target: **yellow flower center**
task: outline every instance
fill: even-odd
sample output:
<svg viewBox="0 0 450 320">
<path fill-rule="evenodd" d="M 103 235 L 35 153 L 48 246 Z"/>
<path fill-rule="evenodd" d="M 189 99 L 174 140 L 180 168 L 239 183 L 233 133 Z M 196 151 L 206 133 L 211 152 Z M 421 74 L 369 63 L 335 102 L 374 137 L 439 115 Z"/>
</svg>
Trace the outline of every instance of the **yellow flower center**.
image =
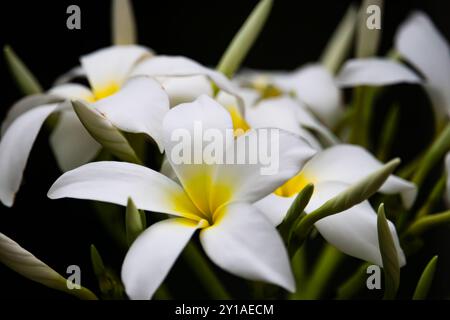
<svg viewBox="0 0 450 320">
<path fill-rule="evenodd" d="M 226 107 L 231 117 L 233 125 L 234 133 L 236 137 L 241 135 L 245 133 L 246 131 L 250 129 L 250 127 L 242 115 L 239 109 L 235 106 L 228 106 Z"/>
<path fill-rule="evenodd" d="M 99 88 L 94 88 L 93 93 L 94 91 L 95 101 L 96 101 L 100 100 L 109 96 L 119 91 L 120 87 L 116 82 L 112 82 L 107 85 L 103 86 Z"/>
<path fill-rule="evenodd" d="M 312 182 L 311 179 L 307 178 L 304 173 L 301 172 L 289 180 L 275 191 L 274 193 L 279 196 L 284 197 L 291 197 L 297 194 L 307 185 Z"/>
</svg>

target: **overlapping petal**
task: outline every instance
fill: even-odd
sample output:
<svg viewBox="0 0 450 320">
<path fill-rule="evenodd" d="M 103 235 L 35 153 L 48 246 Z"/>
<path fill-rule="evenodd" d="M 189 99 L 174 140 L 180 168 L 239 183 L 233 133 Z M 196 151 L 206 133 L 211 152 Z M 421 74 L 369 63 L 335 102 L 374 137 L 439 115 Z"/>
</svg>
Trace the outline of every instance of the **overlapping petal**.
<svg viewBox="0 0 450 320">
<path fill-rule="evenodd" d="M 144 133 L 153 138 L 158 145 L 161 151 L 163 150 L 162 137 L 162 122 L 165 115 L 169 109 L 169 101 L 167 95 L 158 82 L 148 77 L 135 77 L 128 80 L 118 92 L 93 104 L 93 107 L 105 116 L 115 127 L 126 132 L 137 133 Z"/>
<path fill-rule="evenodd" d="M 383 265 L 379 245 L 377 229 L 377 215 L 368 202 L 365 201 L 349 209 L 334 215 L 322 219 L 315 223 L 316 228 L 326 240 L 344 253 L 381 266 Z M 314 193 L 304 212 L 309 213 L 316 209 L 333 197 L 348 188 L 348 184 L 333 181 L 329 181 L 316 184 Z M 400 266 L 404 266 L 406 262 L 404 253 L 400 246 L 399 241 L 394 225 L 389 220 L 389 225 L 396 248 Z"/>
<path fill-rule="evenodd" d="M 0 199 L 3 204 L 11 207 L 14 201 L 15 195 L 19 188 L 22 180 L 23 174 L 32 146 L 44 122 L 50 114 L 58 108 L 58 104 L 48 104 L 33 108 L 17 117 L 8 127 L 2 137 L 0 144 Z"/>
<path fill-rule="evenodd" d="M 182 185 L 199 209 L 205 212 L 209 212 L 209 193 L 214 167 L 206 163 L 203 157 L 203 152 L 206 146 L 203 140 L 203 133 L 209 129 L 213 129 L 218 134 L 219 138 L 228 138 L 223 140 L 222 150 L 226 149 L 226 143 L 233 141 L 232 130 L 233 127 L 230 115 L 223 107 L 208 96 L 201 96 L 194 102 L 179 105 L 169 111 L 163 121 L 164 141 L 164 145 L 167 157 Z"/>
<path fill-rule="evenodd" d="M 67 110 L 61 111 L 58 121 L 50 136 L 50 145 L 56 158 L 58 165 L 63 172 L 73 169 L 94 159 L 101 149 L 101 145 L 91 137 L 80 121 L 74 111 L 69 109 Z"/>
<path fill-rule="evenodd" d="M 197 210 L 182 188 L 172 180 L 157 172 L 142 166 L 123 162 L 104 161 L 90 163 L 65 173 L 54 183 L 48 192 L 49 198 L 56 199 L 68 197 L 72 198 L 102 201 L 126 206 L 129 197 L 132 198 L 137 208 L 150 211 L 166 213 L 191 219 L 198 220 Z"/>
<path fill-rule="evenodd" d="M 168 219 L 154 224 L 141 234 L 132 245 L 127 254 L 124 260 L 121 273 L 126 292 L 129 298 L 142 300 L 151 298 L 165 278 L 178 257 L 198 227 L 198 224 L 185 219 L 176 218 L 174 219 Z"/>
<path fill-rule="evenodd" d="M 302 172 L 308 180 L 314 183 L 328 181 L 336 181 L 351 184 L 355 183 L 368 175 L 381 168 L 382 164 L 363 148 L 357 146 L 341 144 L 331 147 L 319 153 L 306 164 Z M 397 193 L 401 194 L 404 205 L 408 208 L 413 204 L 418 190 L 414 184 L 395 176 L 390 176 L 380 189 L 380 192 L 391 194 Z"/>
<path fill-rule="evenodd" d="M 97 99 L 105 97 L 118 90 L 130 76 L 133 68 L 142 60 L 151 56 L 151 51 L 144 47 L 133 45 L 125 45 L 123 46 L 114 46 L 102 49 L 81 57 L 81 65 L 86 74 L 91 87 Z"/>
<path fill-rule="evenodd" d="M 346 62 L 337 76 L 336 81 L 339 86 L 344 88 L 348 87 L 352 87 L 360 85 L 377 86 L 388 85 L 400 83 L 411 83 L 415 84 L 423 82 L 422 81 L 419 76 L 405 66 L 395 61 L 381 58 L 368 58 L 364 59 L 358 59 L 350 60 Z"/>
<path fill-rule="evenodd" d="M 425 13 L 421 12 L 414 12 L 400 27 L 396 35 L 395 42 L 395 46 L 398 51 L 404 58 L 425 75 L 427 82 L 426 88 L 427 88 L 436 110 L 441 114 L 450 115 L 450 53 L 449 46 L 445 38 L 439 32 Z"/>
<path fill-rule="evenodd" d="M 225 270 L 235 275 L 251 280 L 264 281 L 278 285 L 291 292 L 295 290 L 295 284 L 286 250 L 280 236 L 268 220 L 254 206 L 244 203 L 234 203 L 221 209 L 219 220 L 212 226 L 201 231 L 200 238 L 204 249 L 213 262 Z"/>
</svg>

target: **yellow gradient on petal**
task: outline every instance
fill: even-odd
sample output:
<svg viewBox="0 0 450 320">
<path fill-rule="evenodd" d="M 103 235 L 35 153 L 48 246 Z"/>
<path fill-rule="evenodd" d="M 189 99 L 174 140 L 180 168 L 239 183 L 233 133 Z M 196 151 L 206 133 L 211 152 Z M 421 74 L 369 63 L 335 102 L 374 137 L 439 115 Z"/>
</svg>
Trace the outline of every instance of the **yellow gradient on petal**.
<svg viewBox="0 0 450 320">
<path fill-rule="evenodd" d="M 198 221 L 182 218 L 174 218 L 173 220 L 177 223 L 184 226 L 188 227 L 192 227 L 205 228 L 209 226 L 209 223 L 204 219 L 200 219 L 202 220 Z"/>
<path fill-rule="evenodd" d="M 284 197 L 291 197 L 297 194 L 308 184 L 312 182 L 312 180 L 311 179 L 306 177 L 304 173 L 301 172 L 289 180 L 275 191 L 274 193 L 279 196 Z"/>
<path fill-rule="evenodd" d="M 167 202 L 171 203 L 173 211 L 178 213 L 183 217 L 197 221 L 204 219 L 204 215 L 200 212 L 188 197 L 185 193 L 173 193 L 168 196 Z"/>
<path fill-rule="evenodd" d="M 235 136 L 238 136 L 244 133 L 251 128 L 242 115 L 239 109 L 235 106 L 229 106 L 227 107 L 226 107 L 231 117 Z"/>
<path fill-rule="evenodd" d="M 213 186 L 213 191 L 210 195 L 210 209 L 212 220 L 215 224 L 216 218 L 216 213 L 221 210 L 220 207 L 224 204 L 228 203 L 232 199 L 234 188 L 230 184 L 226 183 L 215 183 Z"/>
<path fill-rule="evenodd" d="M 110 82 L 110 83 L 106 85 L 99 88 L 94 88 L 93 92 L 94 90 L 95 99 L 98 100 L 105 98 L 119 91 L 120 87 L 116 82 Z"/>
<path fill-rule="evenodd" d="M 272 84 L 271 85 L 270 80 L 268 76 L 263 75 L 258 77 L 252 82 L 251 87 L 256 90 L 260 93 L 263 99 L 272 98 L 280 96 L 283 92 L 278 88 Z"/>
</svg>

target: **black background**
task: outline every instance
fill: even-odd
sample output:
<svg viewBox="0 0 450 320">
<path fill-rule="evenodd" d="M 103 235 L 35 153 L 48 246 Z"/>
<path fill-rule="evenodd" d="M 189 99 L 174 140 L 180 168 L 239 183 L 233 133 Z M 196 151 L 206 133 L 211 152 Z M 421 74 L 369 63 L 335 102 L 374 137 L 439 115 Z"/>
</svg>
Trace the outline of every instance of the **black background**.
<svg viewBox="0 0 450 320">
<path fill-rule="evenodd" d="M 46 191 L 60 174 L 48 146 L 48 133 L 44 130 L 39 136 L 31 154 L 20 191 L 13 209 L 0 206 L 0 231 L 13 238 L 62 274 L 70 264 L 81 265 L 83 285 L 96 289 L 89 261 L 89 245 L 94 242 L 108 258 L 110 264 L 120 265 L 120 254 L 112 241 L 101 236 L 103 231 L 92 212 L 89 204 L 84 201 L 64 200 L 52 201 L 46 198 Z M 3 1 L 0 16 L 0 45 L 10 44 L 38 78 L 45 88 L 49 88 L 56 77 L 77 64 L 79 56 L 110 45 L 110 1 L 12 1 Z M 253 0 L 229 1 L 153 1 L 135 0 L 134 7 L 138 23 L 139 43 L 152 48 L 159 53 L 188 56 L 204 64 L 213 66 L 217 63 L 229 42 L 255 4 Z M 288 1 L 276 0 L 272 13 L 262 34 L 245 61 L 245 66 L 256 68 L 279 69 L 293 69 L 305 63 L 317 60 L 329 37 L 351 1 Z M 381 115 L 393 100 L 401 101 L 401 125 L 392 156 L 401 156 L 406 160 L 411 159 L 432 137 L 432 121 L 427 97 L 418 86 L 392 86 L 378 103 Z M 392 41 L 396 28 L 412 9 L 419 8 L 427 12 L 446 38 L 450 39 L 449 3 L 443 1 L 387 1 L 383 18 L 383 36 L 379 55 L 386 53 L 392 46 Z M 433 254 L 442 255 L 432 296 L 449 296 L 450 282 L 448 252 L 449 228 L 442 228 L 427 240 L 427 249 L 409 262 L 421 269 Z M 67 299 L 67 296 L 33 283 L 0 266 L 1 296 L 16 298 L 50 298 Z M 10 105 L 21 96 L 11 80 L 3 60 L 0 63 L 0 120 Z M 78 4 L 81 9 L 81 30 L 67 30 L 66 25 L 66 8 L 71 4 Z M 420 270 L 406 267 L 402 275 L 411 283 L 401 296 L 407 298 L 419 276 Z M 202 293 L 190 294 L 196 283 L 184 277 L 176 280 L 187 282 L 189 289 L 180 296 L 185 298 L 202 297 Z M 372 130 L 377 133 L 380 117 Z M 185 271 L 177 264 L 178 271 Z"/>
</svg>

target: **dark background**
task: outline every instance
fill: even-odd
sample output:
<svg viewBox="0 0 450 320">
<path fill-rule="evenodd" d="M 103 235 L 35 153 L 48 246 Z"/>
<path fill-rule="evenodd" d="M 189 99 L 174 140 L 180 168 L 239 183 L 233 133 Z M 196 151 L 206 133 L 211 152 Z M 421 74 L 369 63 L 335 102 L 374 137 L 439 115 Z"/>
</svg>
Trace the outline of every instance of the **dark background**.
<svg viewBox="0 0 450 320">
<path fill-rule="evenodd" d="M 68 264 L 78 264 L 82 270 L 82 284 L 96 291 L 96 284 L 89 263 L 89 244 L 94 243 L 104 253 L 108 264 L 120 265 L 120 252 L 109 238 L 102 237 L 103 230 L 87 201 L 67 200 L 50 201 L 46 196 L 47 190 L 60 174 L 48 146 L 48 133 L 44 130 L 39 136 L 31 154 L 20 191 L 13 209 L 0 206 L 0 231 L 9 236 L 64 275 Z M 49 88 L 56 77 L 77 64 L 79 56 L 110 45 L 110 1 L 12 1 L 3 1 L 0 16 L 0 45 L 10 44 L 38 78 L 45 88 Z M 150 1 L 138 0 L 133 2 L 138 23 L 139 43 L 164 54 L 185 55 L 211 67 L 216 64 L 233 36 L 256 3 L 252 0 L 230 1 Z M 293 69 L 305 63 L 317 60 L 329 37 L 346 10 L 351 1 L 286 1 L 276 0 L 272 13 L 262 34 L 245 61 L 245 66 L 270 69 Z M 412 86 L 394 86 L 389 88 L 378 103 L 382 115 L 388 105 L 397 99 L 401 104 L 401 124 L 392 156 L 400 156 L 405 160 L 410 159 L 426 145 L 432 136 L 432 120 L 427 97 L 420 88 Z M 427 12 L 446 37 L 450 39 L 449 3 L 443 1 L 386 1 L 383 17 L 383 37 L 379 54 L 383 55 L 391 48 L 394 31 L 412 9 L 419 8 Z M 449 228 L 442 228 L 427 239 L 426 250 L 408 262 L 417 269 L 406 266 L 402 275 L 409 284 L 401 296 L 407 298 L 419 277 L 420 271 L 433 254 L 441 255 L 437 278 L 433 286 L 432 296 L 449 296 L 450 283 L 448 251 Z M 59 293 L 28 281 L 0 265 L 1 296 L 16 298 L 49 298 L 68 299 L 67 295 Z M 1 58 L 0 65 L 0 120 L 14 101 L 21 97 Z M 66 8 L 71 4 L 78 4 L 81 9 L 81 30 L 67 30 L 66 25 Z M 202 297 L 202 293 L 193 294 L 187 291 L 180 295 L 185 298 Z M 189 289 L 195 291 L 195 282 L 184 277 Z M 177 263 L 178 272 L 183 273 L 182 266 Z M 375 134 L 380 121 L 382 117 L 374 125 Z"/>
</svg>

